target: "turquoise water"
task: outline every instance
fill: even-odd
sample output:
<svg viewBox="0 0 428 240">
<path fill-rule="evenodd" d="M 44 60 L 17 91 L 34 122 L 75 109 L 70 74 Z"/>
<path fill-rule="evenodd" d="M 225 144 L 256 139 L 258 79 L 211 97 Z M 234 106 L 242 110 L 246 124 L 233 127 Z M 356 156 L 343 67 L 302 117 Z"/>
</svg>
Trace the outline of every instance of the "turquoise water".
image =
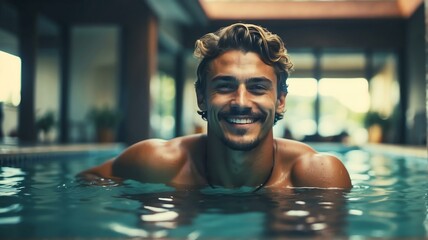
<svg viewBox="0 0 428 240">
<path fill-rule="evenodd" d="M 92 157 L 69 159 L 38 160 L 27 164 L 23 162 L 17 165 L 4 166 L 0 168 L 0 238 L 127 238 L 131 237 L 200 239 L 211 238 L 255 239 L 294 237 L 348 237 L 358 239 L 362 237 L 428 238 L 427 201 L 428 183 L 427 179 L 428 165 L 426 158 L 407 158 L 369 153 L 356 149 L 334 153 L 342 159 L 350 172 L 354 187 L 351 191 L 312 189 L 283 189 L 271 190 L 265 189 L 256 193 L 251 193 L 251 189 L 241 189 L 232 191 L 227 189 L 177 190 L 161 184 L 144 184 L 129 180 L 120 185 L 107 180 L 96 183 L 85 183 L 75 180 L 75 173 L 104 161 L 107 157 Z"/>
</svg>

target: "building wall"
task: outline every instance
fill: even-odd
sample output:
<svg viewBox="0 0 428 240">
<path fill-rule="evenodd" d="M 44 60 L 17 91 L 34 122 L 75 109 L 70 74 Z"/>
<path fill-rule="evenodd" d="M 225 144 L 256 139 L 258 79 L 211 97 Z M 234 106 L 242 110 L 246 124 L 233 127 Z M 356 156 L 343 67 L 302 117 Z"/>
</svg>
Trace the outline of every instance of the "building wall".
<svg viewBox="0 0 428 240">
<path fill-rule="evenodd" d="M 35 96 L 35 108 L 36 120 L 40 117 L 48 112 L 52 111 L 55 116 L 56 122 L 58 122 L 59 116 L 60 91 L 59 70 L 59 58 L 58 51 L 54 50 L 40 50 L 38 54 L 37 61 L 36 73 Z M 58 125 L 56 125 L 49 134 L 48 139 L 42 139 L 53 141 L 57 139 L 58 135 Z"/>
<path fill-rule="evenodd" d="M 118 49 L 118 29 L 114 26 L 77 26 L 72 29 L 71 50 L 70 85 L 70 104 L 69 108 L 70 126 L 70 137 L 72 142 L 81 141 L 90 141 L 94 140 L 94 130 L 92 125 L 88 120 L 88 114 L 91 109 L 95 107 L 103 107 L 116 108 L 118 95 L 117 91 Z"/>
<path fill-rule="evenodd" d="M 17 130 L 18 116 L 18 108 L 14 106 L 2 104 L 0 111 L 3 111 L 3 121 L 0 127 L 2 129 L 4 136 L 8 136 Z M 6 31 L 7 30 L 0 29 L 0 50 L 13 55 L 18 56 L 18 40 L 16 36 L 10 32 Z"/>
<path fill-rule="evenodd" d="M 426 90 L 425 67 L 425 32 L 426 28 L 425 25 L 424 8 L 422 5 L 408 21 L 407 25 L 406 44 L 406 67 L 407 71 L 405 75 L 405 80 L 407 87 L 407 97 L 406 126 L 406 144 L 426 144 Z"/>
</svg>

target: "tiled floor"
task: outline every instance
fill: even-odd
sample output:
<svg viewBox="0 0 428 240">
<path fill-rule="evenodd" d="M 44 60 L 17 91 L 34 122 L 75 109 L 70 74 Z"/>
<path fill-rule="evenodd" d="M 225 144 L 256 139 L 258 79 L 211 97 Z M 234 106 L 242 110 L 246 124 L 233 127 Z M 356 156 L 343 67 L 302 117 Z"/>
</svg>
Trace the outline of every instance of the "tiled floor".
<svg viewBox="0 0 428 240">
<path fill-rule="evenodd" d="M 362 146 L 362 149 L 367 150 L 371 152 L 378 152 L 397 155 L 400 156 L 414 157 L 423 158 L 428 158 L 428 154 L 427 147 L 425 146 L 410 146 L 383 144 L 369 144 L 371 145 L 366 145 Z"/>
<path fill-rule="evenodd" d="M 24 154 L 39 153 L 43 153 L 58 152 L 56 153 L 65 152 L 75 152 L 98 151 L 112 151 L 116 150 L 123 149 L 123 145 L 118 143 L 98 144 L 93 143 L 91 144 L 65 144 L 63 145 L 59 144 L 47 145 L 25 146 L 1 145 L 0 146 L 0 154 Z"/>
<path fill-rule="evenodd" d="M 57 144 L 35 145 L 24 145 L 12 144 L 0 144 L 0 159 L 6 155 L 8 156 L 36 154 L 47 154 L 51 153 L 60 154 L 75 153 L 118 152 L 122 151 L 125 147 L 124 144 L 118 143 L 105 143 L 69 144 Z M 371 152 L 382 152 L 390 154 L 427 158 L 428 154 L 427 147 L 421 146 L 405 146 L 399 145 L 377 144 L 369 144 L 360 147 Z"/>
<path fill-rule="evenodd" d="M 115 143 L 103 144 L 90 143 L 86 144 L 60 144 L 38 145 L 31 146 L 27 145 L 0 144 L 0 166 L 15 165 L 23 162 L 63 158 L 79 156 L 85 156 L 116 155 L 123 151 L 124 147 L 124 144 Z"/>
</svg>

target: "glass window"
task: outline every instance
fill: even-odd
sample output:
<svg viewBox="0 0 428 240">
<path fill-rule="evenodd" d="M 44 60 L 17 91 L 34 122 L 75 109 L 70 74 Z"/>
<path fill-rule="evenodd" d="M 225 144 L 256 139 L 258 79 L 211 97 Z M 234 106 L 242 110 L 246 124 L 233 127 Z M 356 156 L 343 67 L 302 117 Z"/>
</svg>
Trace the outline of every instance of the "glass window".
<svg viewBox="0 0 428 240">
<path fill-rule="evenodd" d="M 363 120 L 370 107 L 370 98 L 368 86 L 368 81 L 364 78 L 324 78 L 319 81 L 320 107 L 320 111 L 319 134 L 324 137 L 343 135 L 344 136 L 351 135 L 356 137 L 358 141 L 364 141 L 366 136 L 362 135 L 363 125 Z"/>
<path fill-rule="evenodd" d="M 370 80 L 370 87 L 372 100 L 371 105 L 371 110 L 378 112 L 385 117 L 388 117 L 392 115 L 396 107 L 399 102 L 399 88 L 397 72 L 397 66 L 396 59 L 394 55 L 390 53 L 375 53 L 373 58 L 375 72 Z"/>
<path fill-rule="evenodd" d="M 373 55 L 373 74 L 370 80 L 370 92 L 371 100 L 370 113 L 367 118 L 365 123 L 369 133 L 369 142 L 381 142 L 391 143 L 403 141 L 402 140 L 400 116 L 404 114 L 400 105 L 400 87 L 398 82 L 397 61 L 396 55 L 390 52 L 375 52 Z M 422 140 L 427 136 L 423 131 L 417 131 L 408 134 L 415 136 L 419 135 Z M 409 111 L 405 114 L 411 119 L 412 114 Z M 412 93 L 415 91 L 410 91 L 412 97 L 420 97 Z"/>
<path fill-rule="evenodd" d="M 288 130 L 291 137 L 297 139 L 301 139 L 307 135 L 311 135 L 315 134 L 317 129 L 315 119 L 314 106 L 317 94 L 317 83 L 316 79 L 312 78 L 291 78 L 287 80 L 289 87 L 289 92 L 286 99 L 286 112 L 284 116 L 285 120 L 286 130 Z"/>
<path fill-rule="evenodd" d="M 151 117 L 151 125 L 153 137 L 157 137 L 165 139 L 169 139 L 174 137 L 175 125 L 175 83 L 174 79 L 170 76 L 164 73 L 160 73 L 155 81 L 152 82 L 151 87 L 151 93 L 153 101 L 153 105 Z"/>
<path fill-rule="evenodd" d="M 345 51 L 331 50 L 325 52 L 321 54 L 320 62 L 321 66 L 321 78 L 356 78 L 365 77 L 366 64 L 366 60 L 365 56 L 363 52 L 353 52 Z"/>
<path fill-rule="evenodd" d="M 367 122 L 366 116 L 370 110 L 378 113 L 390 122 L 385 126 L 391 126 L 397 123 L 397 111 L 399 103 L 399 86 L 397 80 L 396 56 L 390 52 L 375 52 L 368 54 L 361 50 L 343 49 L 322 49 L 318 54 L 314 51 L 296 51 L 289 54 L 295 64 L 295 71 L 289 81 L 289 93 L 286 100 L 287 108 L 284 121 L 280 125 L 285 127 L 285 131 L 281 128 L 281 133 L 289 134 L 298 140 L 315 141 L 338 141 L 359 144 L 366 143 L 370 136 L 365 126 Z M 398 136 L 393 126 L 384 131 L 388 134 L 383 138 L 392 140 Z"/>
<path fill-rule="evenodd" d="M 18 106 L 21 99 L 20 95 L 21 83 L 21 59 L 18 57 L 8 53 L 0 51 L 0 101 L 14 106 Z"/>
</svg>

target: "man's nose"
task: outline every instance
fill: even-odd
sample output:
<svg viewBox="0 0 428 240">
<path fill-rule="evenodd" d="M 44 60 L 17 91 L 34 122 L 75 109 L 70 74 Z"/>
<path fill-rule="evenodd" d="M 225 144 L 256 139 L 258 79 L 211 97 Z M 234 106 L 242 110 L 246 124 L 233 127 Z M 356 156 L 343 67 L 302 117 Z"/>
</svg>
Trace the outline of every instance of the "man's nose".
<svg viewBox="0 0 428 240">
<path fill-rule="evenodd" d="M 235 93 L 234 100 L 233 98 L 232 104 L 238 106 L 248 106 L 249 104 L 249 99 L 248 92 L 245 86 L 246 85 L 240 84 Z"/>
</svg>

